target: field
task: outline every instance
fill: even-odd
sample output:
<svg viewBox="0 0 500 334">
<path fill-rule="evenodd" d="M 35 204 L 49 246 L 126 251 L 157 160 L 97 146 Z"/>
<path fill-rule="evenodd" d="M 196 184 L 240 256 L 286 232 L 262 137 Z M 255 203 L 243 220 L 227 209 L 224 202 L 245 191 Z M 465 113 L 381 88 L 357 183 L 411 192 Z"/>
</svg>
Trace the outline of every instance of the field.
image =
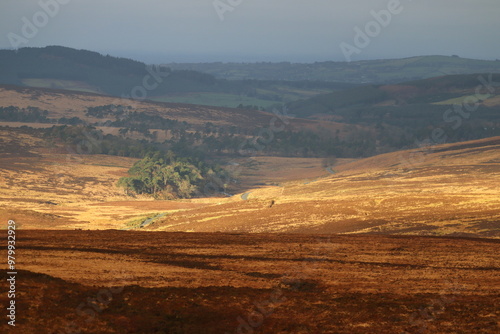
<svg viewBox="0 0 500 334">
<path fill-rule="evenodd" d="M 82 333 L 350 333 L 497 333 L 499 329 L 499 241 L 457 238 L 319 235 L 261 234 L 215 234 L 113 231 L 59 231 L 19 230 L 18 235 L 18 256 L 17 298 L 19 319 L 15 327 L 25 334 L 38 333 L 41 327 L 48 333 L 73 333 L 76 328 Z M 6 300 L 6 293 L 0 296 L 3 305 Z M 7 331 L 7 325 L 3 322 L 0 327 Z"/>
<path fill-rule="evenodd" d="M 61 149 L 40 147 L 41 141 L 27 135 L 23 139 L 13 130 L 3 131 L 4 148 L 7 152 L 0 153 L 0 178 L 2 185 L 0 192 L 0 212 L 19 221 L 23 228 L 63 229 L 68 228 L 126 228 L 129 221 L 158 212 L 171 212 L 199 206 L 192 203 L 156 202 L 148 198 L 137 198 L 131 201 L 116 184 L 119 178 L 127 175 L 127 171 L 138 159 L 97 155 L 78 155 Z M 29 147 L 22 149 L 17 148 L 15 153 L 8 148 L 18 145 L 20 139 Z M 8 141 L 15 137 L 18 141 Z"/>
<path fill-rule="evenodd" d="M 246 106 L 247 105 L 257 106 L 265 108 L 282 103 L 279 101 L 274 101 L 252 98 L 246 96 L 230 94 L 206 93 L 201 92 L 199 93 L 172 94 L 170 95 L 158 96 L 152 97 L 153 100 L 161 102 L 169 102 L 193 104 L 214 106 L 235 108 L 241 104 Z"/>
<path fill-rule="evenodd" d="M 297 88 L 289 86 L 285 84 L 276 84 L 269 87 L 255 89 L 256 93 L 260 96 L 265 98 L 252 97 L 240 94 L 205 92 L 173 93 L 161 96 L 155 96 L 151 97 L 152 101 L 182 103 L 235 108 L 241 105 L 245 106 L 257 106 L 263 108 L 268 108 L 301 99 L 309 98 L 320 94 L 329 93 L 331 90 L 323 88 Z"/>
<path fill-rule="evenodd" d="M 98 88 L 90 85 L 84 82 L 68 80 L 56 79 L 25 79 L 21 81 L 25 86 L 43 88 L 60 89 L 83 92 L 96 93 L 100 93 Z"/>
</svg>

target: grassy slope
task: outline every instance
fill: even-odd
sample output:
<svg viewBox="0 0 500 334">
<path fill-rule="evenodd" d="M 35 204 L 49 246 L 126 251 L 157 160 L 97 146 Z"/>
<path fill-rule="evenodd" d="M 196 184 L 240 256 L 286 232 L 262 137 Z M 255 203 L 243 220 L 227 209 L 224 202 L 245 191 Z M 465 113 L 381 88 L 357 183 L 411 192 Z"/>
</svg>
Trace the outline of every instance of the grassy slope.
<svg viewBox="0 0 500 334">
<path fill-rule="evenodd" d="M 208 121 L 217 124 L 221 124 L 241 126 L 266 126 L 272 117 L 269 113 L 252 110 L 235 109 L 172 103 L 163 103 L 151 101 L 136 101 L 89 93 L 74 92 L 62 90 L 44 89 L 0 85 L 0 107 L 15 106 L 20 108 L 37 107 L 43 110 L 49 110 L 49 118 L 71 117 L 75 116 L 85 119 L 84 111 L 89 107 L 117 104 L 124 106 L 130 106 L 140 112 L 158 113 L 164 117 L 187 122 L 191 124 L 203 124 Z M 94 122 L 103 121 L 98 119 L 88 119 Z"/>
<path fill-rule="evenodd" d="M 451 145 L 444 151 L 438 147 L 424 154 L 425 160 L 409 168 L 402 166 L 399 152 L 363 161 L 357 164 L 333 167 L 341 173 L 315 182 L 316 178 L 329 175 L 319 160 L 258 158 L 257 166 L 250 164 L 248 158 L 238 162 L 244 167 L 239 171 L 243 180 L 251 181 L 241 183 L 241 192 L 249 192 L 248 201 L 242 201 L 240 195 L 227 199 L 194 200 L 192 207 L 167 206 L 164 211 L 174 213 L 160 223 L 153 224 L 152 228 L 173 230 L 228 231 L 356 232 L 413 233 L 444 234 L 469 233 L 485 236 L 498 236 L 498 228 L 494 226 L 499 216 L 493 209 L 498 206 L 498 146 L 479 141 L 471 144 L 473 148 L 462 148 Z M 106 227 L 119 227 L 132 219 L 163 211 L 156 204 L 146 205 L 138 213 L 135 199 L 128 202 L 114 185 L 118 178 L 123 175 L 134 160 L 113 157 L 87 156 L 82 157 L 69 155 L 64 149 L 45 147 L 39 139 L 11 130 L 5 130 L 2 134 L 3 146 L 1 175 L 3 184 L 1 195 L 3 210 L 25 209 L 68 219 L 66 225 L 60 220 L 53 226 L 101 228 Z M 79 94 L 60 91 L 4 88 L 1 92 L 5 105 L 34 103 L 44 109 L 50 104 L 51 113 L 68 116 L 66 106 L 71 105 L 76 113 L 90 104 L 100 105 L 112 103 L 112 98 L 90 94 Z M 248 125 L 261 124 L 266 127 L 271 116 L 263 114 L 255 119 L 255 112 L 176 105 L 168 105 L 145 102 L 139 105 L 146 110 L 154 106 L 169 115 L 181 115 L 189 122 L 200 122 L 200 115 L 221 122 L 239 122 L 243 119 L 251 120 Z M 266 184 L 280 183 L 279 187 L 248 189 L 259 183 Z M 294 120 L 297 126 L 316 126 L 314 121 Z M 181 209 L 190 209 L 189 216 L 173 212 Z M 96 201 L 119 203 L 115 204 L 95 206 Z M 296 182 L 286 183 L 288 179 L 304 179 Z M 172 225 L 172 219 L 177 220 L 176 226 Z M 267 208 L 274 199 L 276 204 Z M 367 170 L 360 169 L 363 162 Z M 217 203 L 222 205 L 202 207 Z M 411 157 L 412 152 L 402 155 Z M 418 161 L 420 154 L 412 159 Z"/>
<path fill-rule="evenodd" d="M 36 138 L 11 129 L 1 131 L 2 146 L 0 176 L 3 186 L 0 192 L 0 207 L 3 212 L 16 219 L 27 228 L 123 228 L 132 220 L 158 213 L 170 214 L 147 227 L 155 230 L 178 231 L 232 232 L 377 233 L 446 235 L 462 234 L 489 237 L 500 237 L 498 208 L 500 204 L 498 196 L 500 168 L 500 138 L 437 146 L 423 152 L 417 151 L 397 152 L 352 162 L 340 161 L 332 169 L 337 173 L 333 175 L 325 169 L 321 159 L 296 159 L 265 157 L 235 160 L 232 169 L 238 172 L 239 184 L 231 185 L 231 192 L 241 192 L 230 198 L 195 199 L 187 201 L 157 202 L 142 198 L 133 199 L 125 196 L 115 185 L 120 176 L 124 176 L 135 159 L 105 156 L 74 156 L 57 147 L 44 147 L 44 143 Z"/>
<path fill-rule="evenodd" d="M 100 122 L 104 120 L 85 116 L 86 108 L 112 104 L 132 107 L 134 110 L 152 115 L 159 115 L 166 118 L 188 123 L 199 127 L 209 122 L 219 126 L 234 126 L 255 132 L 257 128 L 270 128 L 270 122 L 276 116 L 271 113 L 253 110 L 177 103 L 159 102 L 149 100 L 137 101 L 90 93 L 85 93 L 51 89 L 23 87 L 6 85 L 0 85 L 0 107 L 16 106 L 22 108 L 35 107 L 49 111 L 48 118 L 77 117 L 91 123 Z M 286 129 L 307 129 L 315 131 L 320 126 L 333 132 L 339 129 L 342 137 L 348 125 L 327 121 L 308 120 L 290 117 Z M 15 126 L 23 125 L 16 122 Z M 104 130 L 108 133 L 109 128 Z"/>
<path fill-rule="evenodd" d="M 62 89 L 67 90 L 84 92 L 95 93 L 100 94 L 100 91 L 98 87 L 92 86 L 86 83 L 81 81 L 77 81 L 56 79 L 23 79 L 22 82 L 25 85 L 31 87 L 43 88 Z"/>
<path fill-rule="evenodd" d="M 251 192 L 247 201 L 241 201 L 189 211 L 189 215 L 175 214 L 152 226 L 153 229 L 171 231 L 280 232 L 315 233 L 382 233 L 440 235 L 466 234 L 500 238 L 500 229 L 498 225 L 500 200 L 498 196 L 500 168 L 500 137 L 467 143 L 438 146 L 426 151 L 395 152 L 335 167 L 340 173 L 313 182 L 307 181 L 284 183 L 280 186 L 257 189 Z M 404 161 L 414 161 L 409 165 Z"/>
</svg>

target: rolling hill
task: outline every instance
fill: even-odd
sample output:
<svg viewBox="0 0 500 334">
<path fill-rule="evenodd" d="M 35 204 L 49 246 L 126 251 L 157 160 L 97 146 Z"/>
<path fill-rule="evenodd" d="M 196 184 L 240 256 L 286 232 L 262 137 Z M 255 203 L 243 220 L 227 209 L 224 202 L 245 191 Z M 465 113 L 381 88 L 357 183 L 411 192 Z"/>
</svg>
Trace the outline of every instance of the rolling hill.
<svg viewBox="0 0 500 334">
<path fill-rule="evenodd" d="M 336 174 L 313 180 L 282 183 L 278 186 L 250 190 L 245 197 L 246 201 L 236 198 L 229 202 L 169 215 L 149 227 L 153 230 L 170 231 L 218 232 L 351 233 L 440 235 L 500 237 L 500 198 L 497 193 L 500 188 L 500 136 L 482 140 L 453 144 L 438 145 L 425 149 L 396 152 L 335 166 Z"/>
<path fill-rule="evenodd" d="M 290 81 L 313 80 L 336 82 L 344 82 L 356 84 L 382 84 L 403 82 L 447 75 L 482 73 L 500 73 L 500 61 L 488 61 L 462 58 L 455 56 L 418 56 L 410 58 L 345 62 L 316 62 L 311 64 L 282 62 L 278 63 L 263 62 L 259 63 L 171 63 L 167 65 L 176 70 L 191 70 L 198 71 L 213 75 L 218 78 L 233 80 L 251 79 L 266 80 L 286 80 Z"/>
<path fill-rule="evenodd" d="M 271 129 L 278 116 L 261 111 L 119 99 L 100 94 L 4 85 L 0 87 L 0 115 L 5 118 L 1 124 L 1 180 L 0 205 L 2 212 L 24 221 L 26 228 L 68 229 L 137 228 L 165 231 L 231 232 L 366 233 L 499 237 L 498 186 L 500 145 L 498 137 L 439 145 L 435 142 L 416 150 L 394 152 L 363 159 L 364 151 L 355 156 L 326 159 L 328 155 L 311 155 L 313 137 L 325 131 L 340 137 L 337 148 L 356 147 L 360 136 L 383 131 L 367 117 L 356 123 L 311 119 L 289 118 L 284 131 L 273 130 L 276 137 L 267 142 L 261 138 L 262 149 L 241 156 L 241 144 L 255 139 L 256 129 Z M 148 196 L 128 197 L 116 184 L 129 168 L 151 148 L 192 154 L 194 148 L 233 173 L 224 195 L 180 201 L 154 201 Z M 398 95 L 402 104 L 411 105 L 412 99 L 430 99 L 428 105 L 454 99 L 449 94 L 472 94 L 476 76 L 436 78 L 405 85 L 371 86 L 363 88 L 366 95 L 384 94 L 383 102 Z M 495 95 L 483 100 L 484 108 L 495 108 Z M 392 116 L 385 119 L 384 124 L 399 118 Z M 374 137 L 367 137 L 366 142 L 375 145 Z M 489 121 L 493 123 L 499 119 L 494 113 Z M 294 148 L 292 154 L 286 149 L 285 143 Z M 368 106 L 381 101 L 367 101 Z M 285 133 L 292 137 L 279 137 Z"/>
<path fill-rule="evenodd" d="M 273 114 L 255 110 L 222 108 L 192 105 L 128 100 L 92 93 L 2 85 L 0 89 L 0 207 L 3 212 L 24 222 L 25 227 L 51 228 L 86 227 L 94 228 L 134 226 L 134 220 L 156 214 L 167 207 L 147 196 L 129 197 L 116 184 L 138 160 L 151 152 L 167 153 L 171 150 L 183 158 L 196 157 L 210 165 L 223 164 L 233 167 L 233 180 L 226 190 L 231 192 L 265 181 L 255 177 L 236 182 L 255 169 L 253 159 L 265 154 L 266 144 L 260 148 L 250 144 L 260 130 L 269 129 L 277 132 L 299 135 L 309 129 L 313 130 L 320 124 L 334 132 L 338 129 L 342 135 L 345 125 L 331 122 L 287 118 L 285 114 Z M 314 168 L 315 176 L 321 168 L 322 159 L 280 158 L 281 166 L 287 166 L 288 172 L 280 176 L 293 175 L 295 170 Z M 171 203 L 173 211 L 193 207 L 199 204 Z M 270 150 L 276 150 L 273 145 L 267 145 Z M 266 182 L 274 182 L 271 176 Z M 301 149 L 300 143 L 294 149 Z M 197 199 L 204 205 L 205 200 Z M 294 168 L 298 160 L 300 165 Z"/>
<path fill-rule="evenodd" d="M 404 59 L 364 61 L 348 63 L 342 62 L 319 62 L 311 64 L 271 63 L 239 64 L 167 64 L 152 66 L 133 60 L 104 55 L 95 52 L 58 46 L 49 46 L 44 48 L 22 48 L 16 51 L 8 50 L 0 50 L 0 84 L 71 90 L 118 96 L 126 95 L 146 97 L 162 102 L 173 102 L 232 107 L 242 106 L 262 109 L 334 91 L 340 91 L 363 84 L 391 84 L 440 76 L 477 73 L 500 73 L 500 62 L 465 59 L 457 57 L 433 56 L 415 57 Z"/>
<path fill-rule="evenodd" d="M 368 108 L 377 109 L 375 116 L 391 111 L 402 114 L 406 111 L 402 108 L 411 106 L 428 108 L 438 106 L 442 109 L 447 106 L 467 102 L 466 98 L 475 98 L 475 102 L 486 107 L 500 107 L 499 97 L 500 93 L 500 74 L 476 73 L 477 74 L 442 76 L 423 80 L 413 81 L 392 85 L 370 85 L 349 89 L 345 91 L 319 95 L 306 100 L 293 102 L 288 105 L 289 109 L 301 117 L 324 113 L 347 119 L 358 110 L 363 111 Z"/>
<path fill-rule="evenodd" d="M 374 147 L 364 139 L 356 137 L 354 133 L 371 131 L 361 126 L 352 125 L 330 121 L 322 121 L 297 118 L 289 114 L 286 109 L 275 109 L 271 112 L 267 112 L 242 108 L 229 108 L 147 101 L 139 101 L 95 94 L 60 90 L 0 85 L 0 121 L 10 126 L 31 126 L 39 128 L 50 128 L 55 125 L 72 127 L 85 125 L 93 127 L 103 133 L 99 136 L 111 135 L 157 143 L 167 143 L 178 146 L 178 150 L 188 151 L 195 148 L 209 155 L 245 156 L 266 154 L 270 155 L 304 157 L 322 157 L 334 151 L 341 157 L 352 157 L 369 154 Z"/>
<path fill-rule="evenodd" d="M 91 108 L 114 105 L 119 105 L 127 110 L 131 110 L 146 114 L 159 116 L 195 125 L 201 125 L 208 122 L 218 125 L 249 127 L 260 127 L 267 124 L 272 114 L 256 110 L 240 109 L 182 104 L 157 102 L 149 100 L 135 100 L 99 94 L 44 88 L 38 88 L 7 85 L 0 85 L 0 107 L 7 107 L 12 106 L 24 109 L 32 107 L 48 111 L 47 118 L 55 123 L 62 117 L 77 117 L 89 123 L 102 122 L 114 118 L 110 114 L 104 118 L 99 115 L 95 116 L 90 115 L 87 111 Z"/>
<path fill-rule="evenodd" d="M 243 80 L 233 81 L 218 79 L 208 74 L 187 70 L 173 70 L 163 65 L 148 65 L 137 61 L 105 55 L 90 51 L 57 46 L 50 46 L 43 48 L 22 48 L 16 51 L 8 50 L 0 50 L 0 84 L 5 84 L 30 87 L 60 89 L 96 93 L 120 97 L 124 95 L 141 98 L 147 98 L 163 102 L 177 102 L 230 107 L 243 106 L 261 109 L 326 92 L 352 87 L 351 84 L 303 80 L 299 82 Z"/>
<path fill-rule="evenodd" d="M 115 156 L 90 154 L 78 155 L 66 150 L 67 146 L 49 145 L 32 130 L 24 128 L 4 128 L 0 130 L 2 143 L 0 177 L 0 211 L 22 223 L 24 228 L 61 229 L 123 229 L 138 228 L 156 231 L 255 233 L 353 233 L 449 236 L 500 237 L 500 219 L 498 190 L 500 185 L 500 137 L 453 144 L 438 145 L 417 150 L 395 152 L 355 161 L 338 159 L 335 165 L 326 169 L 321 159 L 283 158 L 258 156 L 233 160 L 238 173 L 238 183 L 231 186 L 231 192 L 236 195 L 172 201 L 155 201 L 146 196 L 128 197 L 115 184 L 138 159 Z"/>
<path fill-rule="evenodd" d="M 445 142 L 458 142 L 500 135 L 500 74 L 470 74 L 446 76 L 391 85 L 370 85 L 316 96 L 309 99 L 293 102 L 287 105 L 291 114 L 312 119 L 328 120 L 371 127 L 374 131 L 371 137 L 380 147 L 379 151 L 418 147 L 419 143 L 431 140 L 434 144 Z M 441 138 L 434 138 L 437 132 Z"/>
</svg>

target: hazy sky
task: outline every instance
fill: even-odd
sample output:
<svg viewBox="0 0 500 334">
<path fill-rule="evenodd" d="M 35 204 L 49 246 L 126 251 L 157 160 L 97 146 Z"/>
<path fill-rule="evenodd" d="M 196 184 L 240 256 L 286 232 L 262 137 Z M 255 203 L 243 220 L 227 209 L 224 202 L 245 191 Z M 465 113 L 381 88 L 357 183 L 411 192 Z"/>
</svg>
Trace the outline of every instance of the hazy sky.
<svg viewBox="0 0 500 334">
<path fill-rule="evenodd" d="M 500 0 L 246 0 L 0 0 L 0 48 L 58 45 L 91 50 L 115 56 L 128 57 L 151 63 L 222 61 L 278 61 L 309 62 L 330 60 L 343 61 L 347 59 L 340 46 L 347 46 L 352 60 L 404 57 L 418 55 L 457 55 L 470 58 L 491 59 L 500 58 Z M 378 24 L 370 11 L 381 12 L 390 7 L 394 13 L 390 19 L 383 15 Z M 356 26 L 365 34 L 365 28 L 369 28 L 368 42 L 360 36 L 355 43 Z M 219 6 L 218 12 L 213 3 Z"/>
</svg>

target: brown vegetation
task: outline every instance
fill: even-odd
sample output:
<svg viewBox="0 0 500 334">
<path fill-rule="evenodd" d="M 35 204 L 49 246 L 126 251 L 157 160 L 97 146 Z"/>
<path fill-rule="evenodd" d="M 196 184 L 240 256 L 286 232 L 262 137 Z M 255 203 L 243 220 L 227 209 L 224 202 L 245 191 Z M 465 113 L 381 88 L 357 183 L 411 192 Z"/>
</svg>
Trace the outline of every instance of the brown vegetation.
<svg viewBox="0 0 500 334">
<path fill-rule="evenodd" d="M 495 333 L 499 332 L 498 256 L 500 243 L 495 240 L 454 238 L 257 234 L 216 234 L 106 231 L 25 231 L 18 231 L 18 295 L 18 318 L 16 329 L 25 334 L 40 333 L 40 327 L 47 333 L 68 333 L 65 328 L 72 327 L 84 333 L 377 333 Z M 7 295 L 1 294 L 0 301 L 4 304 Z M 7 331 L 7 325 L 3 322 L 0 328 Z"/>
</svg>

